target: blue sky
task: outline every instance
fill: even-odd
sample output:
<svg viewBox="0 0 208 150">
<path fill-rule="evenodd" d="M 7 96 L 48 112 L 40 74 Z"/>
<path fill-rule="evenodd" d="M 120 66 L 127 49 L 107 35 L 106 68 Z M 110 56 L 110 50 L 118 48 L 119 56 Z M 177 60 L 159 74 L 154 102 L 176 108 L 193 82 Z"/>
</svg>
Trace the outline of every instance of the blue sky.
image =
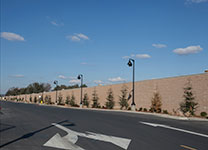
<svg viewBox="0 0 208 150">
<path fill-rule="evenodd" d="M 129 57 L 135 59 L 136 63 L 136 81 L 150 79 L 202 73 L 208 68 L 208 0 L 121 0 L 20 0 L 1 0 L 1 93 L 5 93 L 10 87 L 25 87 L 29 84 L 35 82 L 45 82 L 49 83 L 53 86 L 53 81 L 58 80 L 60 84 L 69 85 L 79 83 L 76 78 L 79 73 L 84 74 L 84 82 L 89 86 L 112 84 L 132 81 L 131 80 L 133 70 L 126 65 Z"/>
</svg>

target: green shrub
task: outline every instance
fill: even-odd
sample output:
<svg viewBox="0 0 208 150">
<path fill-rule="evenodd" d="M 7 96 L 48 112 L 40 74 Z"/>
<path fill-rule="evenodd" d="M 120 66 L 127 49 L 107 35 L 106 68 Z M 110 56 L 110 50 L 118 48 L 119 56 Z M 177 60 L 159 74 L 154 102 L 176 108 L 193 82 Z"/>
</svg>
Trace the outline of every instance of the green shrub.
<svg viewBox="0 0 208 150">
<path fill-rule="evenodd" d="M 37 103 L 37 97 L 35 95 L 34 99 L 34 103 Z"/>
<path fill-rule="evenodd" d="M 102 109 L 106 109 L 106 107 L 104 106 L 102 106 Z"/>
<path fill-rule="evenodd" d="M 105 105 L 107 109 L 113 109 L 113 108 L 115 104 L 113 93 L 112 89 L 111 88 L 109 89 L 107 94 L 108 94 L 106 99 L 107 101 Z"/>
<path fill-rule="evenodd" d="M 149 109 L 150 112 L 154 112 L 154 109 L 152 108 Z"/>
<path fill-rule="evenodd" d="M 163 114 L 168 114 L 168 111 L 167 110 L 163 110 Z"/>
<path fill-rule="evenodd" d="M 64 105 L 63 98 L 62 94 L 60 93 L 58 97 L 58 103 L 56 104 L 60 105 Z"/>
<path fill-rule="evenodd" d="M 148 109 L 144 108 L 144 112 L 147 112 L 147 110 Z"/>
<path fill-rule="evenodd" d="M 202 112 L 200 113 L 201 117 L 207 117 L 207 113 L 206 112 Z"/>
<path fill-rule="evenodd" d="M 65 104 L 69 105 L 70 101 L 70 96 L 67 96 L 66 99 Z"/>
<path fill-rule="evenodd" d="M 76 107 L 77 105 L 75 102 L 75 97 L 73 93 L 72 94 L 71 98 L 69 102 L 70 106 Z"/>
<path fill-rule="evenodd" d="M 144 109 L 141 107 L 140 106 L 139 111 L 142 111 Z"/>
<path fill-rule="evenodd" d="M 92 94 L 92 102 L 93 100 L 92 108 L 101 108 L 99 101 L 98 103 L 99 98 L 96 92 L 96 90 L 95 88 Z"/>
<path fill-rule="evenodd" d="M 83 101 L 83 105 L 89 107 L 89 98 L 87 93 L 85 93 L 84 96 Z"/>
<path fill-rule="evenodd" d="M 195 114 L 195 112 L 197 108 L 198 103 L 196 101 L 195 103 L 195 98 L 193 93 L 192 90 L 192 86 L 190 82 L 190 80 L 189 80 L 185 88 L 184 89 L 184 93 L 183 98 L 184 96 L 184 101 L 180 103 L 180 109 L 183 113 L 185 116 L 187 112 L 188 113 L 190 114 L 190 116 L 194 116 Z"/>
<path fill-rule="evenodd" d="M 159 93 L 160 92 L 155 92 L 152 99 L 151 104 L 150 112 L 151 110 L 151 112 L 155 112 L 160 113 L 161 111 L 162 102 L 161 101 L 161 97 Z"/>
<path fill-rule="evenodd" d="M 119 96 L 119 99 L 120 109 L 123 109 L 125 106 L 125 110 L 126 109 L 129 107 L 127 95 L 127 87 L 124 85 L 121 90 L 121 96 Z"/>
<path fill-rule="evenodd" d="M 32 97 L 29 98 L 30 102 L 32 102 Z"/>
<path fill-rule="evenodd" d="M 51 104 L 51 96 L 50 95 L 46 95 L 45 98 L 45 103 L 47 104 Z"/>
</svg>

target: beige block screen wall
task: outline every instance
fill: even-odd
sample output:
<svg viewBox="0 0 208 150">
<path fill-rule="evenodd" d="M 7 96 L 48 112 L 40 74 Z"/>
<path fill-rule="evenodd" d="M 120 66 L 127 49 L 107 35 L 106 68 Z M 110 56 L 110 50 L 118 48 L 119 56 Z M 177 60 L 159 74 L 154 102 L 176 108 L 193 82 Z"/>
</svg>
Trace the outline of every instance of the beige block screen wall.
<svg viewBox="0 0 208 150">
<path fill-rule="evenodd" d="M 189 79 L 191 83 L 196 102 L 198 102 L 197 115 L 204 111 L 208 113 L 208 73 L 201 74 L 183 76 L 166 78 L 159 79 L 147 80 L 135 82 L 135 98 L 136 108 L 139 109 L 140 107 L 149 109 L 151 105 L 151 100 L 155 91 L 157 91 L 160 93 L 162 100 L 162 110 L 168 110 L 168 112 L 172 113 L 179 110 L 179 105 L 183 100 L 183 95 L 184 89 L 183 89 L 188 82 Z M 105 104 L 107 95 L 107 91 L 108 91 L 110 87 L 113 91 L 115 103 L 115 109 L 120 109 L 119 102 L 119 97 L 121 94 L 121 90 L 124 85 L 128 88 L 128 94 L 132 89 L 132 83 L 117 84 L 104 86 L 99 86 L 93 87 L 83 88 L 83 93 L 87 93 L 89 97 L 90 101 L 90 107 L 92 103 L 92 94 L 95 89 L 97 93 L 99 98 L 99 102 L 103 107 Z M 65 102 L 67 96 L 71 96 L 73 92 L 76 99 L 76 103 L 79 104 L 80 102 L 80 89 L 71 89 L 67 90 L 62 90 L 58 91 L 58 96 L 61 94 Z M 52 92 L 48 92 L 35 94 L 30 94 L 17 96 L 17 98 L 22 98 L 27 100 L 25 101 L 29 101 L 30 95 L 34 101 L 35 95 L 37 98 L 43 94 L 43 98 L 47 95 L 51 96 L 53 102 L 55 102 L 56 96 L 56 91 Z M 128 103 L 131 104 L 131 98 Z"/>
</svg>

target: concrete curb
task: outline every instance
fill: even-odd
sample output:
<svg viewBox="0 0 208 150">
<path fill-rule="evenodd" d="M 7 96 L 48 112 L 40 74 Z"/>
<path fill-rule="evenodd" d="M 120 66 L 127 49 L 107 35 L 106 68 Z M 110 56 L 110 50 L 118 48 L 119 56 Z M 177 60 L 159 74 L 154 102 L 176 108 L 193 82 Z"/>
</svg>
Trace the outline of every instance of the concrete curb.
<svg viewBox="0 0 208 150">
<path fill-rule="evenodd" d="M 199 118 L 195 117 L 187 117 L 177 116 L 173 116 L 166 114 L 160 114 L 156 113 L 144 112 L 133 111 L 121 110 L 113 110 L 107 109 L 91 108 L 85 108 L 73 107 L 67 106 L 53 105 L 49 105 L 52 106 L 64 108 L 67 108 L 79 110 L 97 111 L 102 111 L 115 112 L 130 113 L 138 114 L 149 115 L 160 117 L 165 118 L 179 120 L 194 121 L 207 121 L 208 123 L 208 119 Z"/>
</svg>

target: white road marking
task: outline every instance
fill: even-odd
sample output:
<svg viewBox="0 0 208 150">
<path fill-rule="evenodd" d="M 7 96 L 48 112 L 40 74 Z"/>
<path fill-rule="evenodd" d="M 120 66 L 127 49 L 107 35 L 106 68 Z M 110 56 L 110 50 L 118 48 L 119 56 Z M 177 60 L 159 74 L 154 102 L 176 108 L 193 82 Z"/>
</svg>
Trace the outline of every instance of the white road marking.
<svg viewBox="0 0 208 150">
<path fill-rule="evenodd" d="M 82 133 L 71 130 L 65 127 L 55 123 L 51 124 L 67 132 L 69 134 L 65 135 L 67 136 L 61 137 L 58 133 L 55 135 L 44 144 L 44 146 L 59 148 L 63 149 L 76 150 L 86 150 L 74 144 L 77 142 L 78 138 L 78 136 L 87 138 L 97 140 L 111 143 L 116 145 L 126 150 L 127 150 L 129 145 L 131 141 L 131 139 L 122 138 L 113 136 L 111 136 L 100 134 L 95 133 L 91 132 Z"/>
<path fill-rule="evenodd" d="M 160 124 L 157 124 L 145 122 L 140 122 L 140 123 L 151 126 L 156 127 L 161 127 L 169 129 L 183 132 L 195 135 L 204 137 L 208 138 L 208 135 L 195 132 L 187 130 L 182 129 L 169 126 Z"/>
<path fill-rule="evenodd" d="M 58 133 L 56 134 L 49 140 L 43 145 L 45 146 L 52 147 L 61 149 L 72 150 L 84 150 L 84 149 L 76 145 L 72 142 L 70 141 L 66 138 L 65 139 L 66 135 L 65 137 L 61 137 Z"/>
</svg>

